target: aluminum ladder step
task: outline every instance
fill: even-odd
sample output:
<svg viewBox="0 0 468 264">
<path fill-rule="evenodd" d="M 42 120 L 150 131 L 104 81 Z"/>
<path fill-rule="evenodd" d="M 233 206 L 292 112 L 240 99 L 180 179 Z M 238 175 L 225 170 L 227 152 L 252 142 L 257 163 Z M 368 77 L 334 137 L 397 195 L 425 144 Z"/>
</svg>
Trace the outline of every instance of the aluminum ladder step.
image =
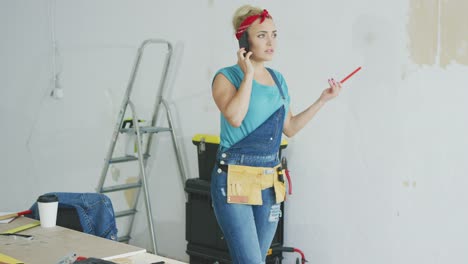
<svg viewBox="0 0 468 264">
<path fill-rule="evenodd" d="M 132 238 L 128 235 L 124 235 L 126 236 L 118 237 L 117 240 L 119 242 L 130 242 L 128 241 Z"/>
<path fill-rule="evenodd" d="M 130 210 L 125 210 L 117 212 L 115 212 L 115 216 L 116 218 L 121 217 L 123 217 L 136 214 L 137 210 L 135 209 L 128 209 Z"/>
<path fill-rule="evenodd" d="M 140 127 L 140 132 L 143 134 L 147 133 L 151 133 L 168 132 L 173 130 L 171 128 L 163 127 L 144 126 L 143 126 Z M 133 128 L 121 128 L 120 131 L 122 133 L 134 134 L 136 133 L 136 129 L 132 127 Z"/>
<path fill-rule="evenodd" d="M 116 157 L 109 160 L 109 164 L 121 163 L 123 162 L 138 161 L 138 157 L 136 156 L 124 156 L 122 157 Z M 144 154 L 143 157 L 143 159 L 147 159 L 151 156 L 147 154 Z"/>
</svg>

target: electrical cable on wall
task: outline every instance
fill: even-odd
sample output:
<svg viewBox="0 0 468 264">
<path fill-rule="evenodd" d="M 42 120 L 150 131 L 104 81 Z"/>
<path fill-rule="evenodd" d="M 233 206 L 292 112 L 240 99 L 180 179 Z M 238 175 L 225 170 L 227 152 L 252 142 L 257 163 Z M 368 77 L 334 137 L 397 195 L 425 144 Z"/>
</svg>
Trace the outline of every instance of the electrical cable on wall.
<svg viewBox="0 0 468 264">
<path fill-rule="evenodd" d="M 49 15 L 51 23 L 51 38 L 53 50 L 52 55 L 52 66 L 53 70 L 52 74 L 53 78 L 53 88 L 50 94 L 53 98 L 58 99 L 60 99 L 64 97 L 63 88 L 60 79 L 61 72 L 61 68 L 57 73 L 57 58 L 59 53 L 55 34 L 55 11 L 56 1 L 52 0 L 51 3 L 49 11 Z"/>
<path fill-rule="evenodd" d="M 60 100 L 64 95 L 63 90 L 60 79 L 61 69 L 57 73 L 57 59 L 58 49 L 56 44 L 55 31 L 55 6 L 56 0 L 51 0 L 47 2 L 51 4 L 48 5 L 48 15 L 49 23 L 51 34 L 51 41 L 53 49 L 52 58 L 52 78 L 51 83 L 52 87 L 48 87 L 44 93 L 41 97 L 36 112 L 35 110 L 33 121 L 26 140 L 26 147 L 27 151 L 31 153 L 31 143 L 36 127 L 40 120 L 40 116 L 42 111 L 42 107 L 46 99 L 50 97 Z"/>
</svg>

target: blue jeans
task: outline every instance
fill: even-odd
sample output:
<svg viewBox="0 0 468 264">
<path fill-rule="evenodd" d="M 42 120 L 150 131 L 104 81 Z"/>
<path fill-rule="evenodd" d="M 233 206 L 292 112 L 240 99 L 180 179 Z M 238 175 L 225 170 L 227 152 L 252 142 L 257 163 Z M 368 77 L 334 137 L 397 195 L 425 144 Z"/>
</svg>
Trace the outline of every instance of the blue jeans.
<svg viewBox="0 0 468 264">
<path fill-rule="evenodd" d="M 269 188 L 262 190 L 263 205 L 251 205 L 227 203 L 227 173 L 219 167 L 218 163 L 224 165 L 234 164 L 263 167 L 273 167 L 279 164 L 278 152 L 281 139 L 284 116 L 284 108 L 281 108 L 272 115 L 260 126 L 245 138 L 227 149 L 220 148 L 217 154 L 217 163 L 212 173 L 211 182 L 211 195 L 215 214 L 228 246 L 233 264 L 256 264 L 265 263 L 266 255 L 275 234 L 279 220 L 282 215 L 280 205 L 276 200 L 274 188 Z"/>
<path fill-rule="evenodd" d="M 211 194 L 215 213 L 218 222 L 222 230 L 230 252 L 232 263 L 249 264 L 265 263 L 266 255 L 275 234 L 281 213 L 280 204 L 276 204 L 274 188 L 269 188 L 262 191 L 263 205 L 254 205 L 228 204 L 226 195 L 227 185 L 227 173 L 223 172 L 217 173 L 217 166 L 215 166 L 211 184 Z"/>
</svg>

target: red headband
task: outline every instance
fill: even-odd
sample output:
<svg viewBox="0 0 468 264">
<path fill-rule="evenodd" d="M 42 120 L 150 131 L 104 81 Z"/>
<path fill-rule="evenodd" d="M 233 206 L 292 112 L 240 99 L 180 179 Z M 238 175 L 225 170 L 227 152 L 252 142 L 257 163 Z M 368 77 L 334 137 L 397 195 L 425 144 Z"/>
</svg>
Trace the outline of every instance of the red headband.
<svg viewBox="0 0 468 264">
<path fill-rule="evenodd" d="M 262 13 L 255 15 L 250 16 L 245 19 L 240 25 L 235 35 L 238 40 L 247 29 L 249 27 L 253 24 L 253 22 L 260 18 L 260 23 L 264 23 L 262 22 L 267 18 L 271 18 L 271 17 L 267 10 L 265 8 Z"/>
</svg>

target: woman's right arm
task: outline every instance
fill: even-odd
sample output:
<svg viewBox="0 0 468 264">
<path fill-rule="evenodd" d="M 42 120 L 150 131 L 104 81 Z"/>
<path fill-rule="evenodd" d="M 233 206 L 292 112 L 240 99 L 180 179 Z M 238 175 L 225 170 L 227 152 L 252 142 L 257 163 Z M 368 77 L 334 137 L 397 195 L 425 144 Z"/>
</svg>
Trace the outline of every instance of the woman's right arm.
<svg viewBox="0 0 468 264">
<path fill-rule="evenodd" d="M 236 127 L 240 126 L 247 112 L 250 101 L 254 71 L 250 59 L 251 51 L 244 57 L 245 50 L 243 48 L 238 51 L 238 63 L 244 72 L 244 78 L 242 81 L 238 90 L 234 86 L 223 74 L 218 74 L 215 78 L 213 82 L 212 94 L 216 104 L 219 109 L 231 126 Z"/>
</svg>

